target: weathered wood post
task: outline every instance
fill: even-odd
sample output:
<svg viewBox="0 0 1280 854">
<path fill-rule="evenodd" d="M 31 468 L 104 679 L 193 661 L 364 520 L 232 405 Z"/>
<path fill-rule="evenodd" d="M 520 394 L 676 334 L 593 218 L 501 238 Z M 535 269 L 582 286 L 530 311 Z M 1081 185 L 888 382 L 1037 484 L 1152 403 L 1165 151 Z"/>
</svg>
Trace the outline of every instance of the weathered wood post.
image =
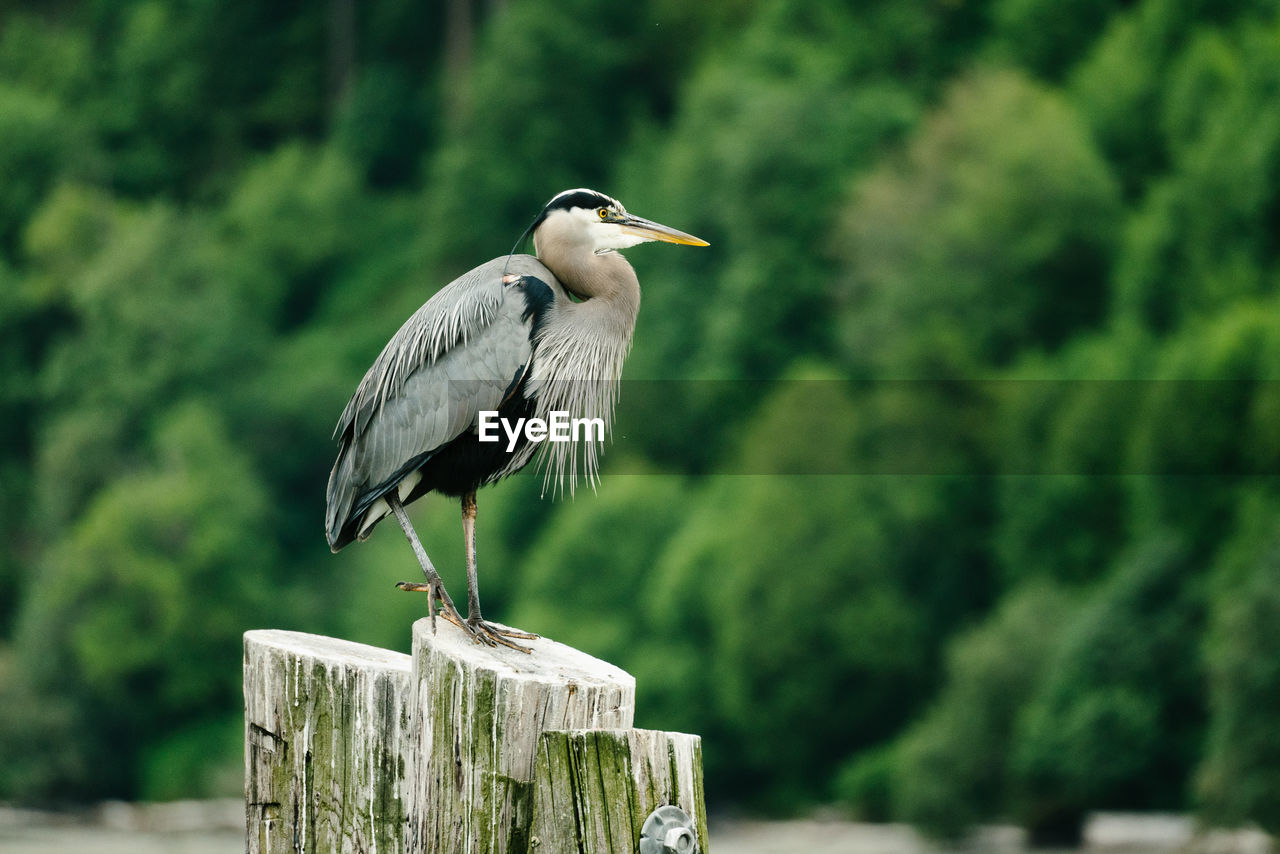
<svg viewBox="0 0 1280 854">
<path fill-rule="evenodd" d="M 413 626 L 414 691 L 411 716 L 408 803 L 410 850 L 444 854 L 469 851 L 526 852 L 533 807 L 533 776 L 539 738 L 544 731 L 570 728 L 631 727 L 634 713 L 634 679 L 620 669 L 542 637 L 529 642 L 532 654 L 478 645 L 452 625 L 433 634 L 428 620 L 421 620 Z"/>
<path fill-rule="evenodd" d="M 676 805 L 692 816 L 694 837 L 702 842 L 701 851 L 706 851 L 707 830 L 704 804 L 700 737 L 689 734 L 630 729 L 620 730 L 545 731 L 540 739 L 535 778 L 535 818 L 532 836 L 545 852 L 580 852 L 646 851 L 628 846 L 627 840 L 639 840 L 644 824 L 658 806 Z M 676 854 L 689 854 L 689 849 L 675 848 Z"/>
<path fill-rule="evenodd" d="M 530 642 L 531 654 L 480 646 L 450 623 L 420 620 L 413 627 L 413 657 L 313 635 L 271 631 L 245 633 L 247 852 L 375 851 L 414 854 L 489 852 L 496 854 L 656 854 L 708 851 L 699 737 L 634 729 L 634 679 L 622 670 L 543 637 Z"/>
<path fill-rule="evenodd" d="M 320 636 L 284 631 L 250 631 L 244 637 L 244 667 L 247 851 L 259 854 L 281 852 L 402 851 L 404 812 L 402 789 L 409 708 L 411 663 L 408 655 Z"/>
</svg>

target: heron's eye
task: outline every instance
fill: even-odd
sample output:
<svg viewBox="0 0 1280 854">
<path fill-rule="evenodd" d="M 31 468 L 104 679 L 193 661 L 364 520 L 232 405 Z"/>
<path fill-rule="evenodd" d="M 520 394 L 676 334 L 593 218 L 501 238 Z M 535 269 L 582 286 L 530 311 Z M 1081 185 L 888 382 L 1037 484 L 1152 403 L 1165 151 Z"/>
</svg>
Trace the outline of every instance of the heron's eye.
<svg viewBox="0 0 1280 854">
<path fill-rule="evenodd" d="M 609 210 L 606 208 L 599 208 L 598 213 L 599 217 L 603 220 L 607 219 L 609 215 Z"/>
</svg>

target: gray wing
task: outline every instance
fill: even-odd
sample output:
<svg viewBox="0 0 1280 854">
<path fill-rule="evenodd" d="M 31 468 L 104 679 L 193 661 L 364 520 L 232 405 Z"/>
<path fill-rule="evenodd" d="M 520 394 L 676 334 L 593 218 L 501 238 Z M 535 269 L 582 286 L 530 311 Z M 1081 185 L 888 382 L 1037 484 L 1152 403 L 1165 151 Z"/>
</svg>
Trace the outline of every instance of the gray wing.
<svg viewBox="0 0 1280 854">
<path fill-rule="evenodd" d="M 559 283 L 541 263 L 529 256 L 500 257 L 468 272 L 437 292 L 399 329 L 369 369 L 341 415 L 334 433 L 341 447 L 328 483 L 326 525 L 330 546 L 335 552 L 354 538 L 361 518 L 370 506 L 454 438 L 475 427 L 480 410 L 497 410 L 510 386 L 530 362 L 533 319 L 522 290 L 502 283 L 503 272 L 533 276 L 547 283 L 558 295 Z"/>
</svg>

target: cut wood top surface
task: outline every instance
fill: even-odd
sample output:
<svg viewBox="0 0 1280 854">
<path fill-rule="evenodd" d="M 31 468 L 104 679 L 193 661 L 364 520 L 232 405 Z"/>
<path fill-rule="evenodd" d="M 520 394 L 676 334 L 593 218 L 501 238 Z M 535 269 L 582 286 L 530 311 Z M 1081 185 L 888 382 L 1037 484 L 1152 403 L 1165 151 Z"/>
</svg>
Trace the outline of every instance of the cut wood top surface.
<svg viewBox="0 0 1280 854">
<path fill-rule="evenodd" d="M 250 647 L 250 641 L 268 647 L 279 649 L 296 655 L 355 665 L 373 664 L 383 667 L 410 671 L 412 662 L 409 655 L 360 643 L 302 632 L 282 630 L 256 630 L 245 633 L 246 648 Z"/>
<path fill-rule="evenodd" d="M 489 647 L 476 643 L 460 629 L 446 620 L 438 619 L 436 633 L 432 633 L 429 619 L 423 617 L 412 625 L 413 641 L 430 650 L 471 667 L 495 671 L 508 678 L 539 680 L 564 679 L 587 684 L 634 685 L 634 678 L 624 670 L 576 649 L 543 637 L 521 642 L 530 648 L 530 654 L 501 647 Z M 246 641 L 300 656 L 353 665 L 371 665 L 409 671 L 413 663 L 410 655 L 363 644 L 310 633 L 282 630 L 254 630 L 246 633 Z"/>
<path fill-rule="evenodd" d="M 472 668 L 494 671 L 504 678 L 523 679 L 538 681 L 565 681 L 593 685 L 613 685 L 634 689 L 634 678 L 624 670 L 576 649 L 543 637 L 519 641 L 532 651 L 526 653 L 502 647 L 490 647 L 476 643 L 465 632 L 446 620 L 438 619 L 436 633 L 432 633 L 430 620 L 424 617 L 413 624 L 414 649 L 421 645 L 425 651 L 434 652 Z"/>
</svg>

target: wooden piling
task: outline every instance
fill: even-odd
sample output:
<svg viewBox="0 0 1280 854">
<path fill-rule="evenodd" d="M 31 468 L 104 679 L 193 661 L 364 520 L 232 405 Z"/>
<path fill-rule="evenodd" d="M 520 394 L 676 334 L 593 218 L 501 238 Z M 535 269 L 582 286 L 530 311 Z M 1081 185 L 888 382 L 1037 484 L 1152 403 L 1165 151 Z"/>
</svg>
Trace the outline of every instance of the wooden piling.
<svg viewBox="0 0 1280 854">
<path fill-rule="evenodd" d="M 690 734 L 631 729 L 627 730 L 545 731 L 540 741 L 536 769 L 534 798 L 533 851 L 560 854 L 640 854 L 639 840 L 645 821 L 659 806 L 676 805 L 693 818 L 695 831 L 705 853 L 707 836 L 700 738 Z"/>
<path fill-rule="evenodd" d="M 694 735 L 634 730 L 634 679 L 614 666 L 544 638 L 527 641 L 532 653 L 481 646 L 448 621 L 438 621 L 435 634 L 425 618 L 413 626 L 412 656 L 318 636 L 276 631 L 256 631 L 245 634 L 246 798 L 249 854 L 284 852 L 392 852 L 396 854 L 607 854 L 637 854 L 643 823 L 658 806 L 677 805 L 692 817 L 701 853 L 707 851 L 700 740 Z"/>
<path fill-rule="evenodd" d="M 247 852 L 254 854 L 361 851 L 397 854 L 404 851 L 404 810 L 402 786 L 409 715 L 411 661 L 408 655 L 335 639 L 302 633 L 270 630 L 245 633 L 244 661 Z"/>
<path fill-rule="evenodd" d="M 634 678 L 617 667 L 545 638 L 524 642 L 533 650 L 528 654 L 502 647 L 483 647 L 445 621 L 433 635 L 428 621 L 422 619 L 413 628 L 414 686 L 408 796 L 410 850 L 441 854 L 526 852 L 532 813 L 532 784 L 539 737 L 548 730 L 631 726 L 634 714 Z"/>
</svg>

